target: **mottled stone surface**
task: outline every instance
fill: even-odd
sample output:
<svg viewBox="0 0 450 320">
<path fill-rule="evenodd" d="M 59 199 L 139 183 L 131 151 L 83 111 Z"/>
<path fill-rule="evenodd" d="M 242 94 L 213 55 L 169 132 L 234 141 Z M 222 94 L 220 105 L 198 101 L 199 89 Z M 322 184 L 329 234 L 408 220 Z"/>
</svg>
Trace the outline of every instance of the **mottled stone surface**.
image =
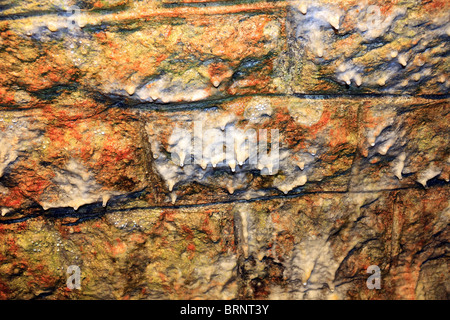
<svg viewBox="0 0 450 320">
<path fill-rule="evenodd" d="M 449 105 L 449 2 L 444 0 L 366 1 L 172 1 L 128 0 L 106 1 L 10 1 L 0 4 L 0 299 L 448 299 L 450 290 L 448 245 L 449 241 L 450 110 Z M 264 129 L 272 139 L 278 129 L 280 162 L 277 168 L 266 158 L 252 167 L 250 151 L 240 130 L 257 132 L 260 141 Z M 229 131 L 239 143 L 230 160 L 211 153 L 209 147 L 223 144 Z M 194 143 L 196 124 L 203 127 L 202 163 L 195 163 L 195 156 L 185 149 Z M 68 290 L 66 269 L 72 264 L 81 267 L 81 290 Z M 368 266 L 377 265 L 381 271 L 381 289 L 369 290 L 366 284 Z"/>
</svg>

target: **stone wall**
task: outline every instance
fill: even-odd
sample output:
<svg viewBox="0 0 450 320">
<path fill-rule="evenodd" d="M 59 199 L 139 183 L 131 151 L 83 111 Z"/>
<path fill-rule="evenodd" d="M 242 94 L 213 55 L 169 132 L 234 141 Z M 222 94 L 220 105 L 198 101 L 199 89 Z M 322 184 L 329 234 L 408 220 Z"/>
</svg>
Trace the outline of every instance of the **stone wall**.
<svg viewBox="0 0 450 320">
<path fill-rule="evenodd" d="M 447 0 L 234 1 L 178 0 L 57 0 L 35 1 L 8 0 L 0 2 L 0 299 L 449 299 L 449 197 L 450 151 L 449 64 L 450 6 Z M 251 167 L 251 152 L 240 132 L 269 132 L 270 149 L 274 151 L 274 129 L 279 131 L 279 166 L 275 168 L 266 157 Z M 210 146 L 221 146 L 230 131 L 239 142 L 230 159 L 204 151 Z M 66 267 L 77 264 L 81 271 L 81 290 L 68 290 Z M 203 158 L 198 164 L 189 147 L 200 124 L 203 131 Z M 381 269 L 381 290 L 367 288 L 367 268 L 373 264 Z"/>
</svg>

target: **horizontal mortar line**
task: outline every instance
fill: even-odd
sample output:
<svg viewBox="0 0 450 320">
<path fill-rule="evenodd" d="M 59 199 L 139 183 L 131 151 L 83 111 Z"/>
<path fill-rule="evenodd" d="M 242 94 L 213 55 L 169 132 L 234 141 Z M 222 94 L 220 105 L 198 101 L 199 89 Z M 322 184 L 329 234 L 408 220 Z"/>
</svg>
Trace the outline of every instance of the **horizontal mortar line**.
<svg viewBox="0 0 450 320">
<path fill-rule="evenodd" d="M 326 194 L 366 194 L 384 192 L 388 192 L 404 190 L 421 189 L 425 188 L 418 186 L 407 186 L 409 187 L 404 187 L 389 189 L 366 190 L 358 191 L 318 191 L 304 192 L 289 194 L 282 194 L 278 195 L 257 197 L 249 199 L 233 199 L 221 201 L 205 203 L 196 204 L 176 205 L 158 206 L 138 207 L 134 208 L 114 209 L 109 212 L 116 212 L 132 210 L 149 209 L 160 209 L 172 208 L 176 209 L 201 207 L 219 205 L 223 204 L 244 203 L 250 203 L 260 201 L 267 201 L 281 199 L 291 199 L 300 198 L 305 195 Z"/>
<path fill-rule="evenodd" d="M 295 93 L 291 95 L 301 98 L 307 99 L 312 97 L 318 99 L 326 99 L 345 98 L 349 99 L 356 98 L 419 98 L 433 100 L 447 99 L 450 98 L 450 93 L 440 94 L 414 94 L 396 93 L 398 94 L 392 93 L 359 93 L 337 94 L 339 93 L 331 94 L 295 94 Z"/>
<path fill-rule="evenodd" d="M 97 25 L 103 23 L 132 20 L 160 17 L 183 17 L 199 15 L 222 15 L 240 13 L 262 12 L 267 13 L 285 8 L 288 4 L 285 2 L 268 2 L 263 1 L 255 3 L 243 4 L 212 6 L 201 7 L 189 6 L 171 8 L 141 9 L 140 12 L 135 11 L 127 12 L 110 13 L 106 14 L 81 12 L 88 18 L 86 26 L 91 25 Z M 0 20 L 12 20 L 25 19 L 35 17 L 40 17 L 49 14 L 53 14 L 57 15 L 64 12 L 64 10 L 54 11 L 43 10 L 41 11 L 30 11 L 31 16 L 27 12 L 16 14 L 0 15 Z"/>
<path fill-rule="evenodd" d="M 31 214 L 26 216 L 14 219 L 2 220 L 0 220 L 0 225 L 4 224 L 5 225 L 13 224 L 18 223 L 20 223 L 26 221 L 30 219 L 36 218 L 40 216 L 39 214 Z"/>
<path fill-rule="evenodd" d="M 183 0 L 178 1 L 174 0 L 163 0 L 162 5 L 169 8 L 178 7 L 190 7 L 195 6 L 193 7 L 208 6 L 227 6 L 243 4 L 251 4 L 269 2 L 290 2 L 283 0 L 187 0 L 189 1 Z"/>
<path fill-rule="evenodd" d="M 271 2 L 289 2 L 289 0 L 162 0 L 162 5 L 168 4 L 181 5 L 202 4 L 213 4 L 222 3 L 225 5 L 233 5 L 247 3 Z"/>
<path fill-rule="evenodd" d="M 187 101 L 167 103 L 133 101 L 130 103 L 123 102 L 124 98 L 120 96 L 110 97 L 102 93 L 107 99 L 114 101 L 116 105 L 120 103 L 126 108 L 160 111 L 165 112 L 194 109 L 209 108 L 214 107 L 214 104 L 218 104 L 246 97 L 296 97 L 302 99 L 322 100 L 345 99 L 351 100 L 372 99 L 384 99 L 397 98 L 414 99 L 437 100 L 444 100 L 450 98 L 450 94 L 434 95 L 417 95 L 395 94 L 311 94 L 296 94 L 274 93 L 259 93 L 233 96 L 214 98 L 216 99 L 206 99 L 198 101 L 187 102 Z M 94 93 L 94 91 L 89 92 Z"/>
<path fill-rule="evenodd" d="M 161 112 L 173 112 L 193 109 L 212 108 L 216 104 L 247 97 L 295 97 L 303 99 L 322 100 L 342 99 L 355 100 L 366 99 L 401 98 L 410 99 L 441 100 L 450 99 L 450 94 L 434 95 L 417 95 L 395 94 L 335 94 L 298 94 L 276 93 L 260 93 L 222 97 L 189 102 L 185 101 L 180 102 L 166 103 L 149 102 L 133 101 L 129 103 L 124 102 L 127 98 L 120 96 L 109 96 L 103 93 L 92 90 L 82 90 L 92 94 L 99 94 L 111 102 L 110 108 L 116 107 L 128 109 L 151 110 Z M 23 108 L 11 107 L 0 104 L 0 112 L 7 112 L 30 111 L 42 109 L 38 106 Z"/>
<path fill-rule="evenodd" d="M 141 210 L 170 209 L 192 209 L 220 205 L 239 203 L 251 203 L 259 201 L 264 201 L 301 198 L 306 195 L 323 194 L 365 194 L 406 190 L 412 190 L 416 189 L 425 190 L 422 186 L 409 186 L 407 187 L 403 187 L 391 189 L 364 190 L 360 191 L 324 191 L 306 192 L 283 195 L 278 195 L 259 197 L 248 199 L 232 199 L 222 201 L 194 204 L 158 206 L 135 207 L 108 210 L 108 206 L 104 208 L 104 212 L 96 214 L 90 215 L 83 213 L 78 214 L 74 209 L 66 209 L 71 212 L 66 215 L 62 214 L 51 215 L 47 214 L 42 210 L 41 212 L 28 215 L 20 218 L 0 220 L 0 224 L 11 224 L 23 222 L 27 220 L 42 216 L 48 218 L 64 219 L 68 217 L 81 219 L 80 223 L 84 221 L 98 218 L 106 214 L 110 214 L 114 213 Z M 100 206 L 102 202 L 95 202 L 82 207 L 89 207 Z M 65 209 L 60 207 L 58 208 L 51 208 L 54 209 Z M 69 225 L 78 224 L 75 222 Z M 445 185 L 449 185 L 447 182 Z M 125 201 L 121 203 L 127 203 Z"/>
<path fill-rule="evenodd" d="M 42 10 L 33 10 L 31 11 L 23 12 L 19 13 L 1 14 L 0 15 L 0 21 L 14 20 L 18 20 L 37 17 L 40 17 L 48 15 L 56 15 L 60 14 L 66 11 L 60 10 L 62 11 Z"/>
</svg>

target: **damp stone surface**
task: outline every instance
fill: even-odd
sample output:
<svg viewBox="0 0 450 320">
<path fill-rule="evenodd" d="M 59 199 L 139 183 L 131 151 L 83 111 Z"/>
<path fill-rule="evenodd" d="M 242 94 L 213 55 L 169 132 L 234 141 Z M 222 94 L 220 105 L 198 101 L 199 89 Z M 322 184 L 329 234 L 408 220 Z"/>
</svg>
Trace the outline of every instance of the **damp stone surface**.
<svg viewBox="0 0 450 320">
<path fill-rule="evenodd" d="M 267 300 L 340 299 L 346 300 L 413 299 L 449 299 L 450 180 L 450 109 L 449 98 L 450 2 L 445 0 L 364 1 L 348 0 L 251 1 L 127 0 L 102 1 L 86 0 L 9 0 L 0 2 L 0 299 L 224 299 Z M 67 287 L 68 267 L 79 267 L 81 289 Z M 372 268 L 379 270 L 379 287 L 372 284 Z"/>
</svg>

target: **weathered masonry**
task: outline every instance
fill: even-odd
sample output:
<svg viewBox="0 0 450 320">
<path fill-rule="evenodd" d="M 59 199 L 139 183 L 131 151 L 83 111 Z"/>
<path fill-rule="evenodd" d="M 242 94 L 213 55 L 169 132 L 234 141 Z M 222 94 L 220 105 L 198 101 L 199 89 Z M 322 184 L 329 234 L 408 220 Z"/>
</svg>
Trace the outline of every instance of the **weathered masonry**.
<svg viewBox="0 0 450 320">
<path fill-rule="evenodd" d="M 56 0 L 34 1 L 9 0 L 0 2 L 0 299 L 280 299 L 448 299 L 450 282 L 448 270 L 450 149 L 449 65 L 450 5 L 447 0 L 338 0 L 293 1 L 217 0 Z M 277 135 L 278 168 L 265 158 L 252 167 L 246 135 L 234 134 L 238 146 L 227 157 L 205 152 L 200 164 L 186 148 L 200 135 L 202 147 L 223 145 L 227 131 Z M 74 265 L 81 270 L 81 290 L 67 290 L 67 267 Z M 370 289 L 366 284 L 368 266 L 381 268 L 381 289 Z M 196 122 L 209 134 L 196 134 Z M 267 147 L 275 151 L 274 139 Z"/>
</svg>

